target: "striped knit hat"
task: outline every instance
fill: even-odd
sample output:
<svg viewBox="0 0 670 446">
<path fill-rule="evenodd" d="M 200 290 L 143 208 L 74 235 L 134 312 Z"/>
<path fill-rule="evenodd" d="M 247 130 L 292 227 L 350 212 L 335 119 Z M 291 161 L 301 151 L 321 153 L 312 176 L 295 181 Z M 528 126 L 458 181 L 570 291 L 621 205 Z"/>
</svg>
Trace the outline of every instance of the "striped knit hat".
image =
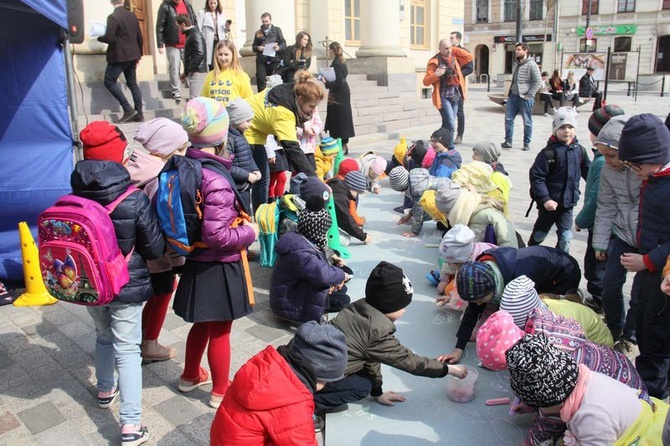
<svg viewBox="0 0 670 446">
<path fill-rule="evenodd" d="M 226 142 L 229 124 L 229 118 L 225 107 L 220 102 L 209 98 L 199 97 L 193 99 L 188 102 L 182 114 L 182 126 L 188 133 L 192 146 L 196 148 L 211 147 L 216 147 Z"/>
<path fill-rule="evenodd" d="M 524 274 L 514 279 L 506 285 L 501 298 L 500 309 L 509 312 L 512 316 L 516 325 L 522 329 L 525 327 L 526 321 L 531 310 L 535 308 L 546 308 L 540 299 L 535 287 L 535 283 Z"/>
<path fill-rule="evenodd" d="M 325 137 L 321 139 L 320 148 L 321 152 L 324 156 L 328 156 L 337 154 L 340 148 L 336 140 L 331 137 Z"/>
<path fill-rule="evenodd" d="M 588 124 L 588 129 L 593 135 L 598 136 L 600 131 L 604 126 L 612 117 L 625 114 L 624 109 L 617 105 L 611 104 L 601 108 L 593 112 L 589 119 Z"/>
<path fill-rule="evenodd" d="M 355 191 L 359 193 L 365 192 L 367 187 L 367 183 L 364 177 L 361 172 L 356 170 L 357 171 L 351 171 L 346 174 L 344 178 L 344 182 L 350 190 Z"/>
<path fill-rule="evenodd" d="M 495 282 L 493 269 L 487 264 L 483 262 L 474 261 L 470 261 L 463 264 L 459 269 L 456 277 L 457 289 L 458 293 L 462 300 L 470 302 L 482 298 L 495 291 Z"/>
<path fill-rule="evenodd" d="M 389 178 L 390 184 L 393 190 L 401 192 L 405 191 L 409 185 L 409 173 L 405 167 L 401 166 L 395 166 L 389 173 Z"/>
</svg>

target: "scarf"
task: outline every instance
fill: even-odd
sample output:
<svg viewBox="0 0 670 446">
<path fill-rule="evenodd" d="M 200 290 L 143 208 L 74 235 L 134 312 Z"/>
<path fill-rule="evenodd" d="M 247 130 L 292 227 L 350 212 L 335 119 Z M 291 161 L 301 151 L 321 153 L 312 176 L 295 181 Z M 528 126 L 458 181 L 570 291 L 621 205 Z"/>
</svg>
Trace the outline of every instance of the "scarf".
<svg viewBox="0 0 670 446">
<path fill-rule="evenodd" d="M 583 364 L 579 364 L 578 369 L 578 379 L 575 388 L 565 401 L 560 411 L 561 420 L 566 423 L 570 421 L 574 415 L 576 411 L 580 408 L 582 400 L 590 380 L 591 372 L 589 368 Z"/>
</svg>

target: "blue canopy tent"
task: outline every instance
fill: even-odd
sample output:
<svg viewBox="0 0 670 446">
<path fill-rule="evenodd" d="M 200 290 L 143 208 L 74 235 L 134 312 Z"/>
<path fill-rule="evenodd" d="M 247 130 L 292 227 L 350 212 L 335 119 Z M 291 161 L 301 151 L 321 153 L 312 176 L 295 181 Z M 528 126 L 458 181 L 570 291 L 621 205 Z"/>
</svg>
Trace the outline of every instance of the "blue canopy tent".
<svg viewBox="0 0 670 446">
<path fill-rule="evenodd" d="M 60 196 L 70 192 L 69 178 L 73 168 L 73 139 L 68 110 L 66 67 L 63 54 L 62 33 L 67 27 L 67 15 L 66 0 L 0 0 L 0 27 L 3 31 L 3 38 L 0 42 L 0 58 L 3 67 L 0 73 L 2 96 L 0 103 L 0 281 L 22 282 L 23 274 L 18 225 L 19 221 L 28 221 L 34 236 L 37 215 Z"/>
</svg>

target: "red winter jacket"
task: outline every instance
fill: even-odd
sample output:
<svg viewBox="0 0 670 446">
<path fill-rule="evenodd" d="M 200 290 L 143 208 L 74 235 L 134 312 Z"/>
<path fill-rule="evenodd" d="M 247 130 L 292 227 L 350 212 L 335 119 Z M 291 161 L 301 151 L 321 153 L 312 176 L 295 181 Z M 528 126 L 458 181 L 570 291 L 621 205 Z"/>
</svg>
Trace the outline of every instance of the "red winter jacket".
<svg viewBox="0 0 670 446">
<path fill-rule="evenodd" d="M 312 417 L 314 411 L 313 394 L 298 377 L 289 364 L 272 346 L 268 346 L 242 366 L 235 376 L 213 421 L 210 436 L 211 446 L 298 445 L 317 445 Z"/>
</svg>

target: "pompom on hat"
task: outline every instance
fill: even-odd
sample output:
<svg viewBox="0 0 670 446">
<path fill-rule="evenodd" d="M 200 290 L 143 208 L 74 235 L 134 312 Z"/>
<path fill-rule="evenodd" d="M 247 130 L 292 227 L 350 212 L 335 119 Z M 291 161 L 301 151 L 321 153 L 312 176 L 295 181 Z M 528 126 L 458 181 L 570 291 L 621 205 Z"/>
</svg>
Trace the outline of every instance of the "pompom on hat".
<svg viewBox="0 0 670 446">
<path fill-rule="evenodd" d="M 113 161 L 122 164 L 126 158 L 125 153 L 128 146 L 128 142 L 124 134 L 117 126 L 106 121 L 93 121 L 80 131 L 80 137 L 83 147 L 83 155 L 85 160 L 104 160 Z"/>
<path fill-rule="evenodd" d="M 189 100 L 181 116 L 182 126 L 189 136 L 192 146 L 196 148 L 211 147 L 215 147 L 219 146 L 225 142 L 227 138 L 229 123 L 229 119 L 228 114 L 224 106 L 220 102 L 209 98 L 200 97 Z"/>
<path fill-rule="evenodd" d="M 318 211 L 325 208 L 325 205 L 332 195 L 332 191 L 330 187 L 317 177 L 306 177 L 299 185 L 299 196 L 304 201 L 307 208 L 313 211 Z"/>
<path fill-rule="evenodd" d="M 457 289 L 458 293 L 462 300 L 470 302 L 483 298 L 495 291 L 495 281 L 493 269 L 487 264 L 483 262 L 473 261 L 468 261 L 459 268 L 456 278 Z"/>
<path fill-rule="evenodd" d="M 611 104 L 612 105 L 607 105 L 593 112 L 589 118 L 588 124 L 588 128 L 591 133 L 596 136 L 599 136 L 599 133 L 604 126 L 613 117 L 625 114 L 624 109 L 617 105 Z"/>
<path fill-rule="evenodd" d="M 176 151 L 183 148 L 189 141 L 188 135 L 184 129 L 178 124 L 171 120 L 163 117 L 159 117 L 146 122 L 139 126 L 134 134 L 133 139 L 139 143 L 150 153 L 156 156 L 163 158 L 167 157 Z"/>
<path fill-rule="evenodd" d="M 464 263 L 470 260 L 474 247 L 475 233 L 468 227 L 462 224 L 456 224 L 443 237 L 439 245 L 439 251 L 442 258 L 449 263 Z"/>
<path fill-rule="evenodd" d="M 241 98 L 236 98 L 227 105 L 226 110 L 229 116 L 230 121 L 230 125 L 238 125 L 246 122 L 251 120 L 254 115 L 253 110 L 251 106 L 248 102 Z"/>
<path fill-rule="evenodd" d="M 482 325 L 477 332 L 476 343 L 476 352 L 483 366 L 491 370 L 505 370 L 507 366 L 505 352 L 518 341 L 525 336 L 525 332 L 516 326 L 512 317 L 509 313 L 504 310 L 499 310 L 491 315 Z"/>
<path fill-rule="evenodd" d="M 343 379 L 348 357 L 346 341 L 344 334 L 334 326 L 326 324 L 321 325 L 314 321 L 310 321 L 300 325 L 295 336 L 289 344 L 290 355 L 308 364 L 314 371 L 317 381 L 326 382 L 335 382 Z"/>
<path fill-rule="evenodd" d="M 325 137 L 321 139 L 320 148 L 321 152 L 324 156 L 328 156 L 335 155 L 339 152 L 340 148 L 339 145 L 335 139 L 331 137 Z"/>
<path fill-rule="evenodd" d="M 404 274 L 401 268 L 382 260 L 372 271 L 366 283 L 365 294 L 365 301 L 383 314 L 393 313 L 406 307 L 411 303 L 414 290 L 410 281 Z"/>
<path fill-rule="evenodd" d="M 405 191 L 409 186 L 409 173 L 405 167 L 401 166 L 396 166 L 388 174 L 391 187 L 393 190 L 401 192 Z"/>
</svg>

